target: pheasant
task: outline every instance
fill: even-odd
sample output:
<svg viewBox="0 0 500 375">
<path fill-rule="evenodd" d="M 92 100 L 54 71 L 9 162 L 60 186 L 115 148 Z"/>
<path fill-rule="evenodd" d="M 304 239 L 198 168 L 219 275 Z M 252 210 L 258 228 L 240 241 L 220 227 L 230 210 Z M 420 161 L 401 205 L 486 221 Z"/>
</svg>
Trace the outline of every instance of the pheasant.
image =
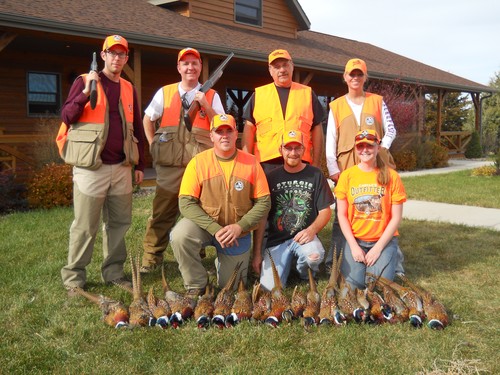
<svg viewBox="0 0 500 375">
<path fill-rule="evenodd" d="M 301 318 L 306 307 L 307 300 L 307 296 L 306 295 L 302 290 L 298 289 L 298 286 L 295 286 L 292 296 L 291 301 L 291 307 L 293 314 L 294 318 L 298 319 Z"/>
<path fill-rule="evenodd" d="M 139 257 L 136 257 L 135 262 L 131 254 L 130 258 L 132 274 L 133 296 L 133 300 L 129 307 L 130 316 L 129 319 L 129 323 L 131 327 L 136 327 L 153 326 L 156 324 L 156 320 L 153 316 L 150 310 L 147 302 L 143 295 L 141 277 L 139 270 Z"/>
<path fill-rule="evenodd" d="M 148 294 L 147 300 L 149 309 L 156 320 L 156 326 L 164 329 L 168 328 L 169 322 L 169 317 L 171 316 L 172 312 L 168 303 L 164 299 L 160 299 L 155 296 L 154 293 L 153 287 L 151 287 Z"/>
<path fill-rule="evenodd" d="M 391 308 L 384 300 L 377 291 L 374 290 L 375 286 L 375 281 L 371 281 L 373 282 L 367 283 L 367 288 L 364 290 L 365 296 L 370 305 L 370 313 L 369 320 L 367 320 L 367 323 L 375 324 L 379 324 L 387 322 L 390 322 L 393 316 L 393 312 Z"/>
<path fill-rule="evenodd" d="M 428 320 L 427 326 L 431 328 L 438 330 L 443 330 L 449 323 L 449 318 L 444 305 L 433 297 L 432 294 L 422 288 L 417 286 L 411 282 L 404 276 L 398 275 L 406 284 L 422 298 L 423 306 L 425 314 Z"/>
<path fill-rule="evenodd" d="M 260 283 L 258 282 L 253 286 L 252 297 L 253 308 L 252 315 L 252 319 L 258 322 L 264 322 L 269 316 L 271 312 L 271 293 L 267 291 L 262 288 Z"/>
<path fill-rule="evenodd" d="M 213 316 L 214 310 L 214 289 L 211 283 L 207 282 L 204 295 L 200 297 L 194 311 L 194 318 L 196 322 L 199 329 L 207 329 Z"/>
<path fill-rule="evenodd" d="M 129 323 L 129 313 L 127 308 L 122 302 L 115 300 L 109 298 L 102 295 L 97 295 L 87 292 L 82 289 L 77 287 L 78 288 L 74 288 L 75 292 L 86 298 L 90 301 L 98 305 L 103 313 L 102 318 L 105 323 L 110 326 L 116 328 L 123 328 L 128 327 Z"/>
<path fill-rule="evenodd" d="M 337 299 L 340 310 L 345 313 L 348 321 L 353 320 L 358 323 L 365 322 L 368 318 L 369 314 L 359 302 L 356 296 L 356 292 L 352 290 L 350 286 L 346 281 L 341 273 L 339 276 L 339 281 Z"/>
<path fill-rule="evenodd" d="M 338 276 L 340 272 L 340 261 L 342 257 L 342 250 L 338 259 L 335 247 L 334 252 L 332 270 L 328 283 L 321 297 L 320 310 L 318 315 L 320 323 L 320 325 L 327 325 L 331 324 L 340 325 L 345 324 L 346 320 L 345 316 L 340 310 L 338 306 L 336 294 L 337 288 Z"/>
<path fill-rule="evenodd" d="M 409 309 L 407 305 L 403 302 L 392 288 L 382 283 L 377 276 L 369 275 L 369 276 L 378 278 L 375 281 L 377 287 L 382 291 L 383 297 L 385 301 L 391 308 L 393 312 L 393 317 L 388 321 L 391 323 L 401 323 L 406 322 L 409 318 Z"/>
<path fill-rule="evenodd" d="M 239 262 L 236 266 L 230 278 L 225 285 L 218 294 L 214 303 L 214 315 L 211 322 L 219 328 L 224 328 L 226 325 L 226 317 L 231 314 L 231 310 L 235 299 L 233 292 L 234 287 L 239 270 L 243 262 Z M 227 325 L 230 326 L 230 321 Z"/>
<path fill-rule="evenodd" d="M 304 318 L 303 323 L 306 328 L 311 326 L 315 326 L 319 321 L 319 314 L 321 303 L 321 297 L 318 292 L 316 282 L 313 276 L 312 270 L 308 267 L 309 283 L 309 291 L 307 294 L 307 302 L 306 307 L 303 313 Z"/>
<path fill-rule="evenodd" d="M 241 321 L 250 319 L 252 315 L 252 311 L 253 307 L 252 302 L 252 296 L 246 288 L 241 275 L 238 288 L 230 315 L 226 318 L 226 324 L 235 325 Z"/>
<path fill-rule="evenodd" d="M 418 328 L 422 327 L 422 322 L 425 318 L 422 299 L 415 291 L 410 288 L 405 287 L 399 284 L 379 275 L 378 279 L 381 283 L 393 289 L 397 293 L 399 297 L 406 305 L 409 309 L 409 318 L 410 324 L 414 327 Z"/>
<path fill-rule="evenodd" d="M 177 328 L 184 323 L 184 321 L 188 319 L 192 316 L 193 312 L 192 301 L 189 299 L 171 290 L 165 276 L 164 266 L 162 264 L 162 286 L 164 294 L 164 297 L 171 309 L 172 313 L 169 320 L 170 325 L 174 328 Z"/>
<path fill-rule="evenodd" d="M 291 308 L 290 302 L 288 298 L 284 293 L 283 287 L 275 264 L 270 252 L 268 248 L 267 250 L 270 260 L 273 273 L 274 282 L 274 286 L 271 292 L 271 311 L 268 317 L 265 321 L 269 326 L 276 328 L 281 321 L 283 320 L 289 323 L 292 321 L 293 315 Z"/>
</svg>

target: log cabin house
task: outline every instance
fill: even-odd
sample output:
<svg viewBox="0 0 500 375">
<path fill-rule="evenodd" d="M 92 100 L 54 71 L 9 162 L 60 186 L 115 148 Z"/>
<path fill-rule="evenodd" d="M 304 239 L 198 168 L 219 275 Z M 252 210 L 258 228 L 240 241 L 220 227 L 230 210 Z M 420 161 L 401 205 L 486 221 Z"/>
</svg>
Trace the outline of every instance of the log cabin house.
<svg viewBox="0 0 500 375">
<path fill-rule="evenodd" d="M 92 53 L 100 51 L 105 35 L 120 34 L 129 41 L 130 57 L 124 76 L 135 84 L 143 111 L 156 91 L 162 86 L 179 80 L 176 64 L 177 51 L 186 47 L 193 47 L 201 51 L 203 62 L 202 82 L 231 51 L 235 54 L 215 87 L 229 111 L 238 117 L 255 86 L 271 82 L 267 67 L 267 56 L 273 50 L 279 48 L 288 49 L 295 63 L 294 80 L 311 86 L 325 104 L 347 91 L 341 79 L 346 60 L 358 56 L 367 62 L 371 80 L 396 81 L 418 86 L 414 93 L 422 105 L 425 93 L 437 93 L 441 103 L 446 91 L 466 92 L 470 94 L 476 111 L 476 129 L 480 128 L 480 112 L 481 94 L 495 91 L 489 87 L 443 71 L 369 44 L 309 30 L 311 24 L 297 0 L 88 0 L 84 2 L 63 0 L 37 1 L 3 0 L 0 4 L 0 156 L 1 170 L 11 169 L 19 173 L 36 163 L 36 141 L 47 136 L 40 128 L 40 123 L 49 124 L 54 133 L 59 123 L 58 113 L 75 78 L 89 69 Z M 460 140 L 463 135 L 458 134 L 458 142 L 452 139 L 457 136 L 441 132 L 438 115 L 438 139 L 448 139 L 458 152 L 463 145 Z M 423 126 L 423 109 L 419 108 L 413 131 L 418 132 Z"/>
</svg>

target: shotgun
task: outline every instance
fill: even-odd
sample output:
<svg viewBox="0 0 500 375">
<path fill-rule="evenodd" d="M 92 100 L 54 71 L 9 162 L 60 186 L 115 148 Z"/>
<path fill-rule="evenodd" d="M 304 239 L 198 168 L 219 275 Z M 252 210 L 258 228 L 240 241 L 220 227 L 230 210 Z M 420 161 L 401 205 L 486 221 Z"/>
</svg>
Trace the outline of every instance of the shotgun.
<svg viewBox="0 0 500 375">
<path fill-rule="evenodd" d="M 229 61 L 234 55 L 232 51 L 228 56 L 217 68 L 210 76 L 206 82 L 202 85 L 199 91 L 205 93 L 212 88 L 222 75 L 223 74 L 223 70 Z M 200 105 L 198 101 L 194 100 L 184 114 L 184 120 L 187 130 L 191 131 L 193 123 L 197 113 L 200 109 Z"/>
<path fill-rule="evenodd" d="M 91 81 L 90 98 L 90 103 L 91 109 L 94 109 L 96 105 L 97 101 L 97 83 L 96 79 Z M 96 58 L 96 52 L 93 52 L 93 59 L 90 68 L 93 71 L 97 71 L 98 68 Z"/>
</svg>

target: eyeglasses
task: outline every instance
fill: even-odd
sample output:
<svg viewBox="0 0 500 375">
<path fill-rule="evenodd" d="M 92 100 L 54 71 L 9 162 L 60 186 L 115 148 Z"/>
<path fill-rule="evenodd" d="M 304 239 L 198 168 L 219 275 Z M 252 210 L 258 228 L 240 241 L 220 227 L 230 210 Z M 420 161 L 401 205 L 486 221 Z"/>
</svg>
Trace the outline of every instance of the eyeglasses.
<svg viewBox="0 0 500 375">
<path fill-rule="evenodd" d="M 366 139 L 371 142 L 374 142 L 379 143 L 379 141 L 378 137 L 369 133 L 365 131 L 363 131 L 363 132 L 355 137 L 355 141 L 360 141 L 364 139 Z"/>
<path fill-rule="evenodd" d="M 291 153 L 295 151 L 295 152 L 300 153 L 304 148 L 304 146 L 300 145 L 302 146 L 297 146 L 293 147 L 289 146 L 283 146 L 283 147 L 287 152 Z"/>
<path fill-rule="evenodd" d="M 351 73 L 348 75 L 352 78 L 363 78 L 364 76 L 364 74 L 362 73 Z"/>
<path fill-rule="evenodd" d="M 111 56 L 113 58 L 119 57 L 117 58 L 122 59 L 124 59 L 127 55 L 127 53 L 125 52 L 119 52 L 119 53 L 115 51 L 109 50 L 104 51 Z"/>
</svg>

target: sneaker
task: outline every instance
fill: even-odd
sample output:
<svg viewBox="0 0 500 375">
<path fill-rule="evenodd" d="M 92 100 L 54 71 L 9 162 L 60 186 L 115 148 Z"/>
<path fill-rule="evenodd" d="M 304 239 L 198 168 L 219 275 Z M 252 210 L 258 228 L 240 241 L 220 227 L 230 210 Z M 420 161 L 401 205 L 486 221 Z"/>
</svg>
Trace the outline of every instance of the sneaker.
<svg viewBox="0 0 500 375">
<path fill-rule="evenodd" d="M 397 276 L 405 277 L 405 273 L 400 271 L 396 271 L 395 274 Z"/>
<path fill-rule="evenodd" d="M 124 277 L 123 277 L 113 280 L 110 282 L 109 283 L 127 290 L 131 290 L 133 287 L 132 283 L 127 279 Z"/>
<path fill-rule="evenodd" d="M 151 273 L 152 273 L 160 269 L 161 268 L 161 264 L 149 264 L 147 265 L 142 265 L 139 270 L 141 274 L 142 273 L 144 274 Z"/>
</svg>

